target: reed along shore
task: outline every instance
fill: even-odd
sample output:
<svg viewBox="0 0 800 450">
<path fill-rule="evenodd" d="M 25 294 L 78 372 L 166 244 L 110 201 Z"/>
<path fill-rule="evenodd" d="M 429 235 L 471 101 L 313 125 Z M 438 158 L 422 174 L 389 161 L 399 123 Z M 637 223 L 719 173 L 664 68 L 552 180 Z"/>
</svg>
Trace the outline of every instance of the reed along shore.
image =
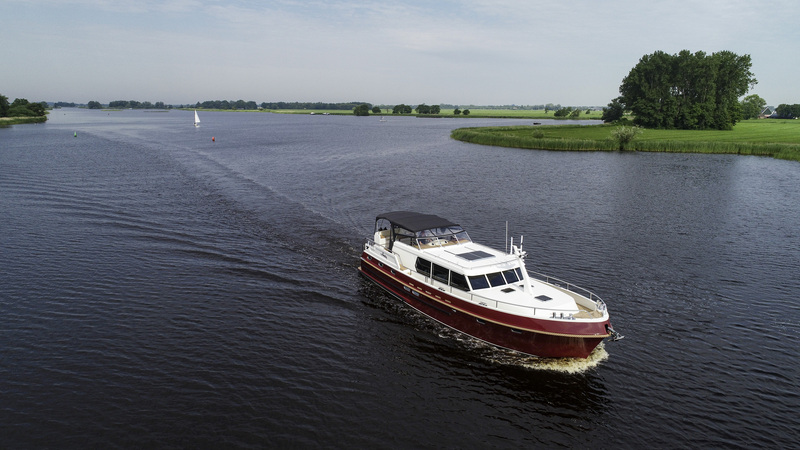
<svg viewBox="0 0 800 450">
<path fill-rule="evenodd" d="M 642 129 L 640 134 L 625 147 L 628 151 L 686 153 L 706 153 L 766 156 L 787 160 L 800 161 L 800 120 L 759 119 L 739 122 L 732 130 L 668 130 Z M 619 125 L 604 124 L 600 125 L 546 125 L 460 128 L 452 131 L 451 137 L 457 140 L 477 144 L 530 149 L 565 151 L 619 151 L 620 144 L 611 134 Z"/>
</svg>

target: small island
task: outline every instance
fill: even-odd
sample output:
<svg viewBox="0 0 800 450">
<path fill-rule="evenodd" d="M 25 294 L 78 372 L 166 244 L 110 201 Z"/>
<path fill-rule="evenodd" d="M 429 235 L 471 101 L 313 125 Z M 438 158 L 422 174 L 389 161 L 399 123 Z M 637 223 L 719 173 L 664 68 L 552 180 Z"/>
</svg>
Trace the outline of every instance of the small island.
<svg viewBox="0 0 800 450">
<path fill-rule="evenodd" d="M 34 123 L 41 123 L 47 121 L 47 103 L 43 102 L 37 103 L 33 103 L 24 98 L 17 98 L 11 103 L 8 102 L 8 98 L 4 95 L 0 95 L 0 126 L 5 126 L 17 124 Z"/>
</svg>

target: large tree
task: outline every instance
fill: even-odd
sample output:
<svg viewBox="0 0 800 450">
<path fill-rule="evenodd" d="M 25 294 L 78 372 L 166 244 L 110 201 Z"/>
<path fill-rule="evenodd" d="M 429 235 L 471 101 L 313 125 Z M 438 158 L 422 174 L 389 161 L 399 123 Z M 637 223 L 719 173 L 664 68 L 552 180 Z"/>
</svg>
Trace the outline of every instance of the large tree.
<svg viewBox="0 0 800 450">
<path fill-rule="evenodd" d="M 413 111 L 412 110 L 411 106 L 404 104 L 401 104 L 394 106 L 392 113 L 395 114 L 409 114 Z"/>
<path fill-rule="evenodd" d="M 623 118 L 624 114 L 624 105 L 621 103 L 619 98 L 617 98 L 612 100 L 608 105 L 609 106 L 603 108 L 601 119 L 605 122 L 614 122 Z"/>
<path fill-rule="evenodd" d="M 643 56 L 638 63 L 623 80 L 620 89 L 620 102 L 634 114 L 634 123 L 649 128 L 708 129 L 730 129 L 741 117 L 741 106 L 738 100 L 757 82 L 750 70 L 751 62 L 749 55 L 739 56 L 726 50 L 708 55 L 703 52 L 690 53 L 687 49 L 677 54 L 670 55 L 662 51 Z"/>
<path fill-rule="evenodd" d="M 742 117 L 744 119 L 754 119 L 759 117 L 759 116 L 766 106 L 766 101 L 758 95 L 754 94 L 746 97 L 741 101 Z"/>
<path fill-rule="evenodd" d="M 365 103 L 354 107 L 353 110 L 354 115 L 359 116 L 368 116 L 369 114 L 370 109 L 370 105 Z"/>
<path fill-rule="evenodd" d="M 427 105 L 424 103 L 420 104 L 415 109 L 415 111 L 419 114 L 430 114 L 431 106 Z"/>
<path fill-rule="evenodd" d="M 0 117 L 7 117 L 10 105 L 6 96 L 0 94 Z"/>
</svg>

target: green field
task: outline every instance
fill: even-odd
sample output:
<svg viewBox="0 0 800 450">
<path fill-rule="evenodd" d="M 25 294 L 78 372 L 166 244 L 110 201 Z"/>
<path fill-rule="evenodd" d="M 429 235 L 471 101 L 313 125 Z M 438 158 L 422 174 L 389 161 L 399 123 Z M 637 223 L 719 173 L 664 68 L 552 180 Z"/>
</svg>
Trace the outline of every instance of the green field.
<svg viewBox="0 0 800 450">
<path fill-rule="evenodd" d="M 706 130 L 660 130 L 646 129 L 628 146 L 628 150 L 658 152 L 715 153 L 757 155 L 800 161 L 800 120 L 788 120 L 760 119 L 739 122 L 732 131 Z M 619 144 L 610 136 L 616 125 L 595 125 L 527 126 L 464 128 L 454 130 L 451 135 L 455 139 L 478 144 L 534 149 L 576 151 L 619 151 Z"/>
</svg>

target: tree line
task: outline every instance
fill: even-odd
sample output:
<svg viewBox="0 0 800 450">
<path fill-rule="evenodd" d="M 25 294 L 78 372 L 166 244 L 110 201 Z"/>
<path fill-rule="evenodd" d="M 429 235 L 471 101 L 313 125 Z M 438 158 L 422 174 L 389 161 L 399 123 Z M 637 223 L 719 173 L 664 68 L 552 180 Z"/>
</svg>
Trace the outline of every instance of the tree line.
<svg viewBox="0 0 800 450">
<path fill-rule="evenodd" d="M 111 101 L 108 106 L 109 108 L 120 109 L 169 109 L 173 107 L 171 105 L 167 105 L 163 102 L 158 102 L 152 103 L 148 101 L 141 102 L 133 100 L 117 100 L 115 101 Z"/>
<path fill-rule="evenodd" d="M 46 111 L 48 106 L 46 102 L 30 102 L 24 98 L 18 98 L 9 104 L 8 98 L 0 93 L 0 117 L 29 117 L 46 116 Z"/>
<path fill-rule="evenodd" d="M 709 129 L 730 130 L 742 117 L 742 105 L 738 99 L 748 92 L 758 81 L 750 70 L 752 63 L 749 55 L 740 56 L 730 51 L 722 51 L 710 54 L 700 51 L 694 53 L 684 50 L 673 55 L 660 51 L 642 57 L 623 80 L 619 89 L 620 95 L 604 108 L 603 121 L 612 121 L 620 119 L 625 111 L 632 111 L 634 124 L 649 128 L 678 129 Z"/>
<path fill-rule="evenodd" d="M 795 119 L 800 118 L 800 104 L 791 104 L 793 105 L 785 104 L 780 104 L 775 110 L 775 117 L 783 119 Z"/>
<path fill-rule="evenodd" d="M 300 110 L 304 109 L 317 110 L 350 110 L 363 104 L 370 104 L 363 102 L 344 102 L 336 103 L 314 102 L 262 102 L 260 106 L 265 109 L 281 110 L 282 109 Z"/>
<path fill-rule="evenodd" d="M 254 110 L 258 109 L 281 110 L 351 110 L 357 115 L 367 115 L 371 112 L 377 114 L 381 112 L 381 107 L 363 102 L 342 102 L 336 103 L 314 102 L 263 102 L 259 105 L 254 101 L 238 100 L 234 101 L 224 100 L 213 100 L 198 102 L 193 105 L 168 105 L 163 102 L 152 103 L 148 101 L 141 102 L 134 100 L 116 100 L 108 103 L 108 108 L 129 109 L 158 109 L 185 108 L 228 110 Z M 392 114 L 408 114 L 412 113 L 438 115 L 441 111 L 441 105 L 427 105 L 423 103 L 414 108 L 405 104 L 395 105 L 392 109 Z M 100 102 L 92 100 L 87 103 L 87 109 L 100 109 L 104 107 Z M 469 109 L 462 110 L 454 106 L 454 114 L 469 115 Z"/>
</svg>

